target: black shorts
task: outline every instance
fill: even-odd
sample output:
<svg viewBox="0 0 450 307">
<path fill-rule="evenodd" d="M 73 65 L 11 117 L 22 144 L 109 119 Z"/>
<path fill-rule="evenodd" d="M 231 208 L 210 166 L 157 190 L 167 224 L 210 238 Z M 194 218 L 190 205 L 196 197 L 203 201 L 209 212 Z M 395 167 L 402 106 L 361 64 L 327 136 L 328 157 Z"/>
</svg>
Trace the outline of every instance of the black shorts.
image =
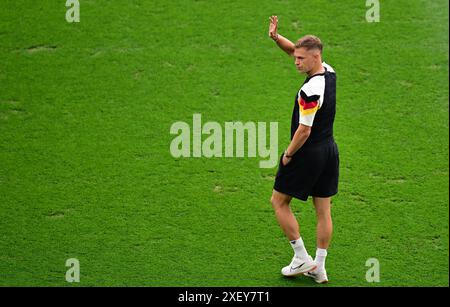
<svg viewBox="0 0 450 307">
<path fill-rule="evenodd" d="M 282 165 L 282 160 L 283 154 L 281 154 L 278 171 L 275 178 L 274 189 L 279 192 L 289 195 L 304 201 L 308 200 L 308 196 L 323 197 L 329 197 L 337 194 L 338 190 L 339 166 L 339 154 L 337 145 L 333 139 L 316 145 L 310 145 L 305 148 L 300 148 L 293 156 L 290 162 L 286 165 Z"/>
</svg>

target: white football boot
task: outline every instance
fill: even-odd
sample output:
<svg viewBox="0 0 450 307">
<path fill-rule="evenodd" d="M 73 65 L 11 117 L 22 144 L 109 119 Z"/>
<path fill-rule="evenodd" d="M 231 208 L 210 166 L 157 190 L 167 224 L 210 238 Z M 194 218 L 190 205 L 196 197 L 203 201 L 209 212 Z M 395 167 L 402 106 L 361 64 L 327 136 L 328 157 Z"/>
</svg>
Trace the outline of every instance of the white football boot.
<svg viewBox="0 0 450 307">
<path fill-rule="evenodd" d="M 312 278 L 318 283 L 321 284 L 328 283 L 328 279 L 327 274 L 325 269 L 321 269 L 317 268 L 313 270 L 305 273 L 303 274 L 306 276 Z M 310 256 L 309 255 L 309 260 L 312 261 L 312 257 Z"/>
<path fill-rule="evenodd" d="M 287 277 L 291 277 L 303 274 L 313 270 L 317 267 L 316 263 L 311 258 L 307 260 L 304 260 L 300 258 L 298 258 L 294 256 L 290 264 L 282 269 L 281 271 L 282 275 L 286 276 Z"/>
<path fill-rule="evenodd" d="M 310 272 L 304 273 L 305 276 L 313 278 L 317 283 L 322 284 L 328 283 L 328 279 L 327 274 L 325 269 L 323 270 L 315 270 Z"/>
</svg>

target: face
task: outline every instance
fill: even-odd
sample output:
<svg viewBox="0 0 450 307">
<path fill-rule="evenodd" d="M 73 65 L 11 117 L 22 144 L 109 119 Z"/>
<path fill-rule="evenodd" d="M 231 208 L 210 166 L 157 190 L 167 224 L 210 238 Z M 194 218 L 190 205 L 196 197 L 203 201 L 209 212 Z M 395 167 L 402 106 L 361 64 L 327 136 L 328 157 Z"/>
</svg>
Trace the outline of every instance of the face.
<svg viewBox="0 0 450 307">
<path fill-rule="evenodd" d="M 320 51 L 314 49 L 308 50 L 305 48 L 295 48 L 294 53 L 295 60 L 295 64 L 297 68 L 300 73 L 307 73 L 311 71 L 317 64 L 319 60 L 320 56 Z"/>
</svg>

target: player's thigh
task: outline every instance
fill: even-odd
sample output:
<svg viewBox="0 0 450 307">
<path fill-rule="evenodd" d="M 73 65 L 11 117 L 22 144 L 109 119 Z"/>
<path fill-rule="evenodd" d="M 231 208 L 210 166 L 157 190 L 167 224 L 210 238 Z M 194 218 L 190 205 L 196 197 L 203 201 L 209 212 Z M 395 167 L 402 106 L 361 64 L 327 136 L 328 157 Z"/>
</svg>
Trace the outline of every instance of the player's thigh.
<svg viewBox="0 0 450 307">
<path fill-rule="evenodd" d="M 285 205 L 289 205 L 292 199 L 292 196 L 273 190 L 271 201 L 272 205 L 275 209 Z"/>
</svg>

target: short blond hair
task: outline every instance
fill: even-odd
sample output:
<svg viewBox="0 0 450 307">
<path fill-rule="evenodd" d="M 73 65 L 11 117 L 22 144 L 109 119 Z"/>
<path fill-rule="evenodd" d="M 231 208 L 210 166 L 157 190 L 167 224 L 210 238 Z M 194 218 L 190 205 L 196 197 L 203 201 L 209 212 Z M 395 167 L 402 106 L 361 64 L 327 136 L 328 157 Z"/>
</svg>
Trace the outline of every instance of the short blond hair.
<svg viewBox="0 0 450 307">
<path fill-rule="evenodd" d="M 322 53 L 323 47 L 321 40 L 317 37 L 313 35 L 306 35 L 298 40 L 295 44 L 295 48 L 304 48 L 308 50 L 317 49 Z"/>
</svg>

